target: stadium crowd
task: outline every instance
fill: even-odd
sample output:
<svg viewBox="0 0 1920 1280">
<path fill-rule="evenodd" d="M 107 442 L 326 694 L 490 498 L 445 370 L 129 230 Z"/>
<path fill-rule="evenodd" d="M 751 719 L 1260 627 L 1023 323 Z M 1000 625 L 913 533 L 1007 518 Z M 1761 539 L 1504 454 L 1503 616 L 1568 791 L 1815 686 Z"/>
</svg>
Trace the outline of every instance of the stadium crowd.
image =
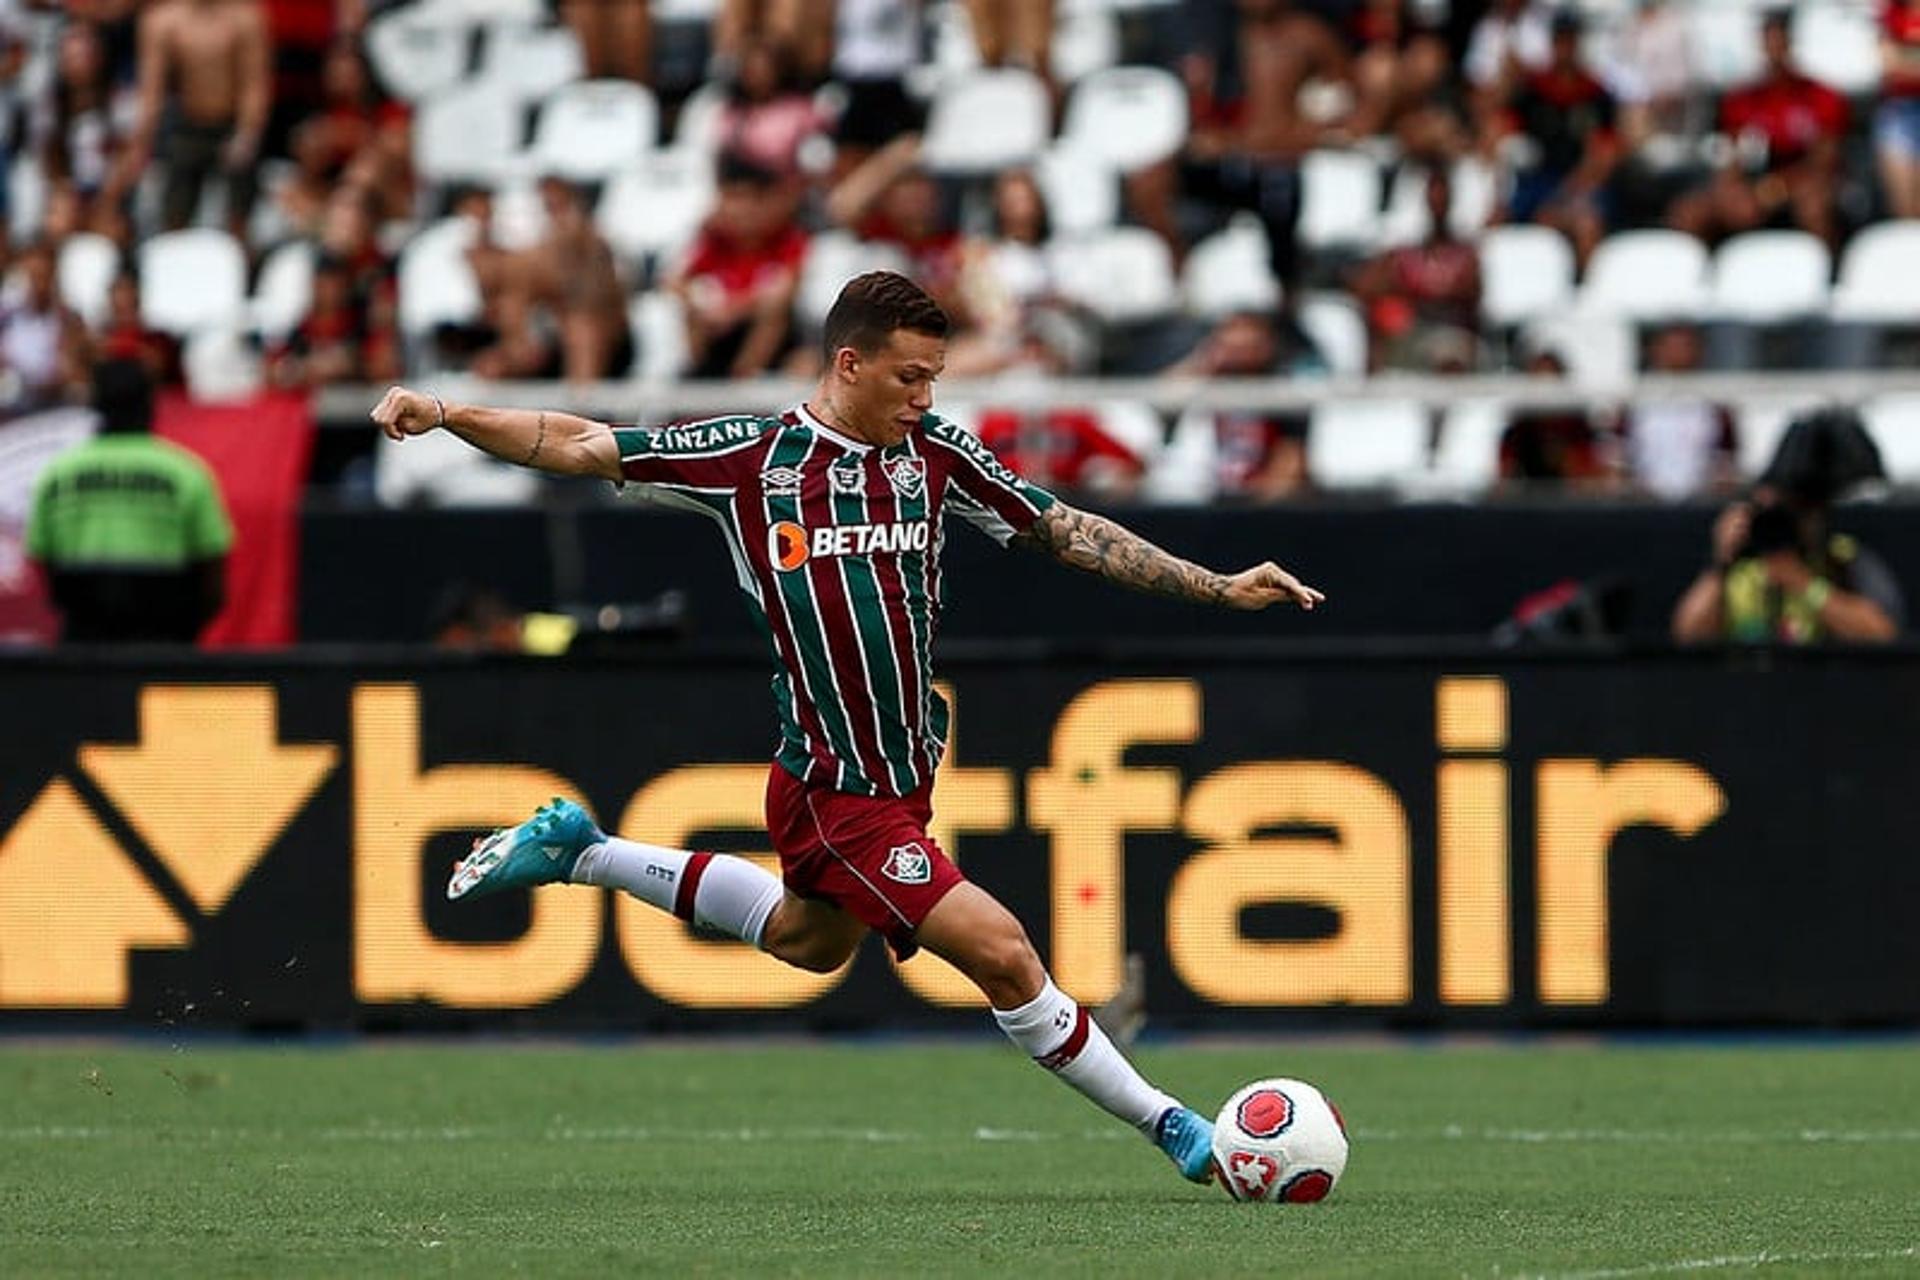
<svg viewBox="0 0 1920 1280">
<path fill-rule="evenodd" d="M 896 265 L 928 286 L 957 320 L 950 375 L 1151 374 L 1223 378 L 1524 370 L 1547 378 L 1883 360 L 1895 319 L 1866 305 L 1867 338 L 1844 309 L 1850 258 L 1872 241 L 1911 248 L 1920 205 L 1920 3 L 1836 0 L 1781 11 L 1701 0 L 1598 0 L 1567 8 L 1520 0 L 926 0 L 73 0 L 0 0 L 0 159 L 6 163 L 0 397 L 15 406 L 79 396 L 93 359 L 133 358 L 174 383 L 238 355 L 266 385 L 301 389 L 461 370 L 486 378 L 735 378 L 812 371 L 823 300 L 853 271 Z M 1500 472 L 1508 478 L 1684 498 L 1732 486 L 1740 427 L 1728 406 L 1680 401 L 1610 413 L 1520 412 L 1500 431 Z M 1098 410 L 972 406 L 967 421 L 1038 481 L 1113 495 L 1137 492 L 1168 424 Z M 1207 476 L 1186 496 L 1276 499 L 1309 484 L 1305 417 L 1222 412 L 1172 429 L 1206 436 Z"/>
</svg>

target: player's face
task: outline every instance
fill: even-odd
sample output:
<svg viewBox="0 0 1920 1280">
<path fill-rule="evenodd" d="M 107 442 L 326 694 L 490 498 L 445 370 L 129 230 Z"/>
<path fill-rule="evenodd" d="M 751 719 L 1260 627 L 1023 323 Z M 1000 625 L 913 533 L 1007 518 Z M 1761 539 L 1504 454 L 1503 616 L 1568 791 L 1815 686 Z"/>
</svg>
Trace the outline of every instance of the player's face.
<svg viewBox="0 0 1920 1280">
<path fill-rule="evenodd" d="M 895 330 L 885 345 L 870 355 L 857 358 L 852 381 L 854 420 L 871 442 L 884 447 L 899 443 L 932 408 L 934 384 L 945 365 L 945 339 L 906 330 Z"/>
</svg>

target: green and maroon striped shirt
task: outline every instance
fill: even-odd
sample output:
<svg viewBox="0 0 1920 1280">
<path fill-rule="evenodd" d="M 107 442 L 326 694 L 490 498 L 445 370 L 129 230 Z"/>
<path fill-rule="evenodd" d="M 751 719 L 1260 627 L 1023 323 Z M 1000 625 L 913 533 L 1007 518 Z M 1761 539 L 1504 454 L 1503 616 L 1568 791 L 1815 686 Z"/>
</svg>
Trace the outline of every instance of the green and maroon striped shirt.
<svg viewBox="0 0 1920 1280">
<path fill-rule="evenodd" d="M 660 428 L 615 428 L 624 477 L 644 500 L 704 514 L 721 526 L 741 589 L 764 628 L 777 669 L 772 681 L 782 738 L 778 761 L 798 778 L 858 794 L 905 795 L 930 782 L 945 746 L 949 709 L 932 685 L 931 652 L 940 617 L 943 517 L 949 510 L 1004 543 L 1033 523 L 1055 498 L 1011 473 L 977 437 L 931 413 L 899 444 L 882 449 L 847 437 L 822 424 L 802 406 L 777 417 L 736 416 Z"/>
</svg>

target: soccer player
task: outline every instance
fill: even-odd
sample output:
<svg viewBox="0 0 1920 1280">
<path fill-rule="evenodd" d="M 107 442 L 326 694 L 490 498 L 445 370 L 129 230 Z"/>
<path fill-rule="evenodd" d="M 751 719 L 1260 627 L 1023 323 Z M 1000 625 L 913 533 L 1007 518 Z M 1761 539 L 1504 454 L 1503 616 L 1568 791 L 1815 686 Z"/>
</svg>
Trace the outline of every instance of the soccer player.
<svg viewBox="0 0 1920 1280">
<path fill-rule="evenodd" d="M 812 398 L 777 417 L 735 416 L 664 428 L 615 427 L 562 413 L 458 405 L 395 386 L 371 414 L 393 440 L 444 428 L 493 456 L 555 474 L 598 477 L 716 521 L 729 547 L 740 587 L 770 636 L 781 744 L 767 784 L 766 815 L 782 878 L 738 857 L 657 847 L 605 835 L 579 805 L 557 799 L 521 824 L 484 838 L 452 871 L 451 899 L 559 881 L 619 888 L 693 923 L 741 939 L 794 966 L 828 973 L 847 961 L 868 931 L 878 931 L 903 959 L 921 946 L 949 961 L 984 992 L 1003 1031 L 1038 1063 L 1155 1142 L 1190 1180 L 1206 1182 L 1211 1168 L 1211 1123 L 1144 1079 L 1075 1001 L 1054 985 L 1018 919 L 964 875 L 928 835 L 932 781 L 944 747 L 949 710 L 934 688 L 929 656 L 938 621 L 943 516 L 949 511 L 993 536 L 1136 589 L 1244 610 L 1288 602 L 1310 610 L 1324 597 L 1271 562 L 1228 576 L 1175 557 L 1104 517 L 1078 510 L 1019 479 L 973 436 L 932 413 L 933 387 L 943 367 L 948 318 L 926 293 L 902 275 L 877 271 L 849 281 L 824 321 L 826 369 Z"/>
</svg>

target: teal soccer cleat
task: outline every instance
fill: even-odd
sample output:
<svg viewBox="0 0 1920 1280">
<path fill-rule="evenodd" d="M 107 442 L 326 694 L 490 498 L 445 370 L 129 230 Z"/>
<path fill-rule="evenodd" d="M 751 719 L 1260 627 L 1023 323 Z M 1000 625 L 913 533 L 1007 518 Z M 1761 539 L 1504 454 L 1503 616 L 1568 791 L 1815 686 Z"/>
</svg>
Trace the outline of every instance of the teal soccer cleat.
<svg viewBox="0 0 1920 1280">
<path fill-rule="evenodd" d="M 585 848 L 606 838 L 584 809 L 574 802 L 556 797 L 522 824 L 500 830 L 477 842 L 469 855 L 456 864 L 446 890 L 449 900 L 480 896 L 516 888 L 566 881 Z"/>
<path fill-rule="evenodd" d="M 1205 1184 L 1213 1179 L 1212 1124 L 1199 1114 L 1183 1106 L 1168 1108 L 1155 1125 L 1154 1139 L 1157 1146 L 1171 1158 L 1184 1177 L 1193 1182 Z"/>
</svg>

